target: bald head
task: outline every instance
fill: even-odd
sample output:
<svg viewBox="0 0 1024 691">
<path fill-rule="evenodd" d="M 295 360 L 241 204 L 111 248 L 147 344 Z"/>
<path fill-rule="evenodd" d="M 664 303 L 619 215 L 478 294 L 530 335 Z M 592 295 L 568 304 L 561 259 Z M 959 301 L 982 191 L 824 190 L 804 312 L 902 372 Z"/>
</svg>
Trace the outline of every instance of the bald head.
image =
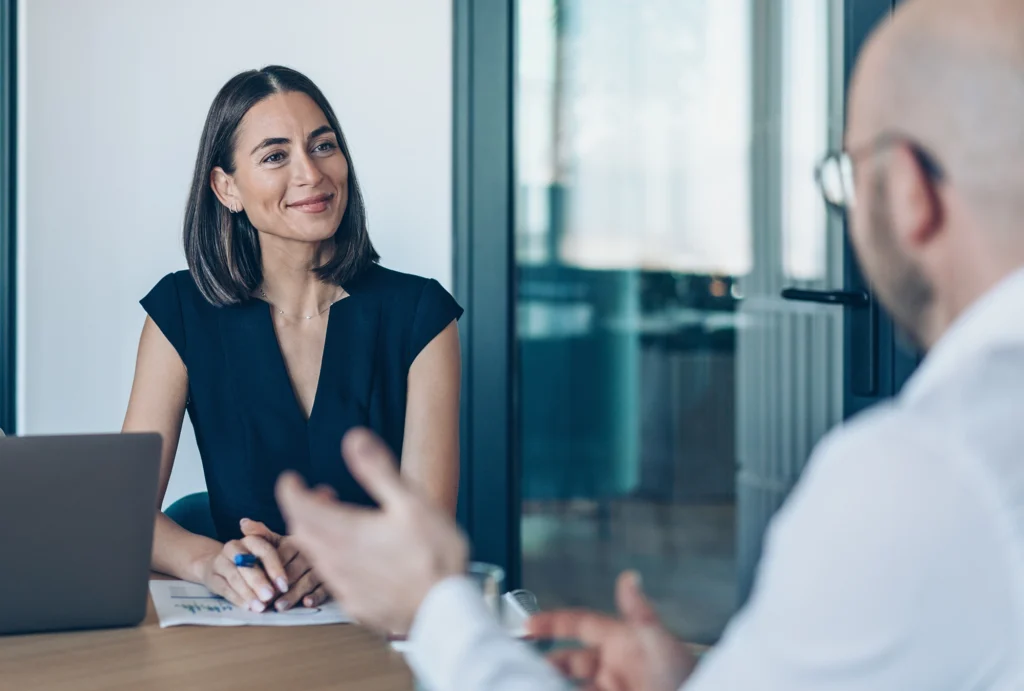
<svg viewBox="0 0 1024 691">
<path fill-rule="evenodd" d="M 1024 3 L 1020 0 L 908 0 L 875 35 L 862 53 L 850 95 L 849 146 L 884 132 L 896 132 L 910 136 L 936 157 L 980 229 L 1002 231 L 1006 242 L 1016 241 L 1024 252 Z"/>
<path fill-rule="evenodd" d="M 852 155 L 856 201 L 850 224 L 851 237 L 863 270 L 895 320 L 921 345 L 929 348 L 961 313 L 1004 278 L 1024 265 L 1024 0 L 908 0 L 875 33 L 860 55 L 848 99 L 846 148 Z"/>
</svg>

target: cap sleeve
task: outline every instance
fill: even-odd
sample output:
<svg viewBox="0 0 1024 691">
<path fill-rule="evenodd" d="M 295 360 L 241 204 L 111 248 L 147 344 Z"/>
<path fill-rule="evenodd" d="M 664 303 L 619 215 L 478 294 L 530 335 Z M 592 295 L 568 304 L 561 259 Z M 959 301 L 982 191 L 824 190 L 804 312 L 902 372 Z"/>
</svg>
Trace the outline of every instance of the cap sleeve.
<svg viewBox="0 0 1024 691">
<path fill-rule="evenodd" d="M 450 294 L 435 280 L 431 279 L 426 282 L 420 294 L 413 320 L 409 363 L 411 363 L 425 347 L 453 321 L 457 320 L 463 315 L 463 309 Z"/>
<path fill-rule="evenodd" d="M 168 274 L 156 284 L 153 289 L 139 302 L 143 308 L 176 350 L 185 363 L 185 333 L 179 289 L 174 274 Z"/>
</svg>

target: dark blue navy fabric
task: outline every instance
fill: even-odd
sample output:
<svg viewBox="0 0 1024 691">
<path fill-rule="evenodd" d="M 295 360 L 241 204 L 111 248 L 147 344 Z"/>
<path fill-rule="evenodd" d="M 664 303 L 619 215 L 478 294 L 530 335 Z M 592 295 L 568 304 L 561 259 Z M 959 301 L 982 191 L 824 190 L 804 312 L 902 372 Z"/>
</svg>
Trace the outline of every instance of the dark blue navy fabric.
<svg viewBox="0 0 1024 691">
<path fill-rule="evenodd" d="M 214 522 L 222 541 L 240 536 L 239 521 L 243 517 L 262 521 L 275 531 L 284 532 L 284 525 L 274 497 L 275 481 L 284 470 L 298 470 L 310 483 L 331 485 L 343 501 L 372 506 L 373 501 L 352 478 L 340 456 L 340 440 L 354 425 L 371 427 L 401 457 L 406 409 L 408 369 L 419 352 L 450 323 L 460 317 L 463 309 L 438 282 L 372 265 L 345 288 L 350 295 L 330 307 L 320 379 L 308 421 L 295 396 L 273 326 L 269 304 L 257 299 L 226 307 L 213 306 L 200 294 L 188 270 L 166 275 L 140 303 L 175 348 L 189 371 L 188 410 L 203 462 Z"/>
</svg>

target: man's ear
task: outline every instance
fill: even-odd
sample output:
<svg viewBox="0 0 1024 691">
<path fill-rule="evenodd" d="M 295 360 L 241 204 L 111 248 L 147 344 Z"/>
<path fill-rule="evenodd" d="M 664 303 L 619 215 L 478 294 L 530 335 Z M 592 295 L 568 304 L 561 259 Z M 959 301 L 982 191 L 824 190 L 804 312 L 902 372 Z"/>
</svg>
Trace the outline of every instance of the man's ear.
<svg viewBox="0 0 1024 691">
<path fill-rule="evenodd" d="M 931 178 L 924 169 L 918 157 L 908 145 L 892 147 L 888 154 L 886 181 L 888 196 L 888 204 L 894 235 L 901 249 L 913 256 L 932 241 L 941 231 L 942 209 Z"/>
</svg>

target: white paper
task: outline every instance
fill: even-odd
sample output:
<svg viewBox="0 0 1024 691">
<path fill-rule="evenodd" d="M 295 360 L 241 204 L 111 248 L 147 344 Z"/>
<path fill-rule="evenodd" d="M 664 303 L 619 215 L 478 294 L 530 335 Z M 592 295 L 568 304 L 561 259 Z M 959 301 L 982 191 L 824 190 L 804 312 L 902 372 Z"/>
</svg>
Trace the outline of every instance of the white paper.
<svg viewBox="0 0 1024 691">
<path fill-rule="evenodd" d="M 295 626 L 352 623 L 351 619 L 334 600 L 314 608 L 298 607 L 284 612 L 270 611 L 259 613 L 237 607 L 200 585 L 184 581 L 172 580 L 150 580 L 150 590 L 161 628 L 183 625 L 226 626 Z"/>
</svg>

